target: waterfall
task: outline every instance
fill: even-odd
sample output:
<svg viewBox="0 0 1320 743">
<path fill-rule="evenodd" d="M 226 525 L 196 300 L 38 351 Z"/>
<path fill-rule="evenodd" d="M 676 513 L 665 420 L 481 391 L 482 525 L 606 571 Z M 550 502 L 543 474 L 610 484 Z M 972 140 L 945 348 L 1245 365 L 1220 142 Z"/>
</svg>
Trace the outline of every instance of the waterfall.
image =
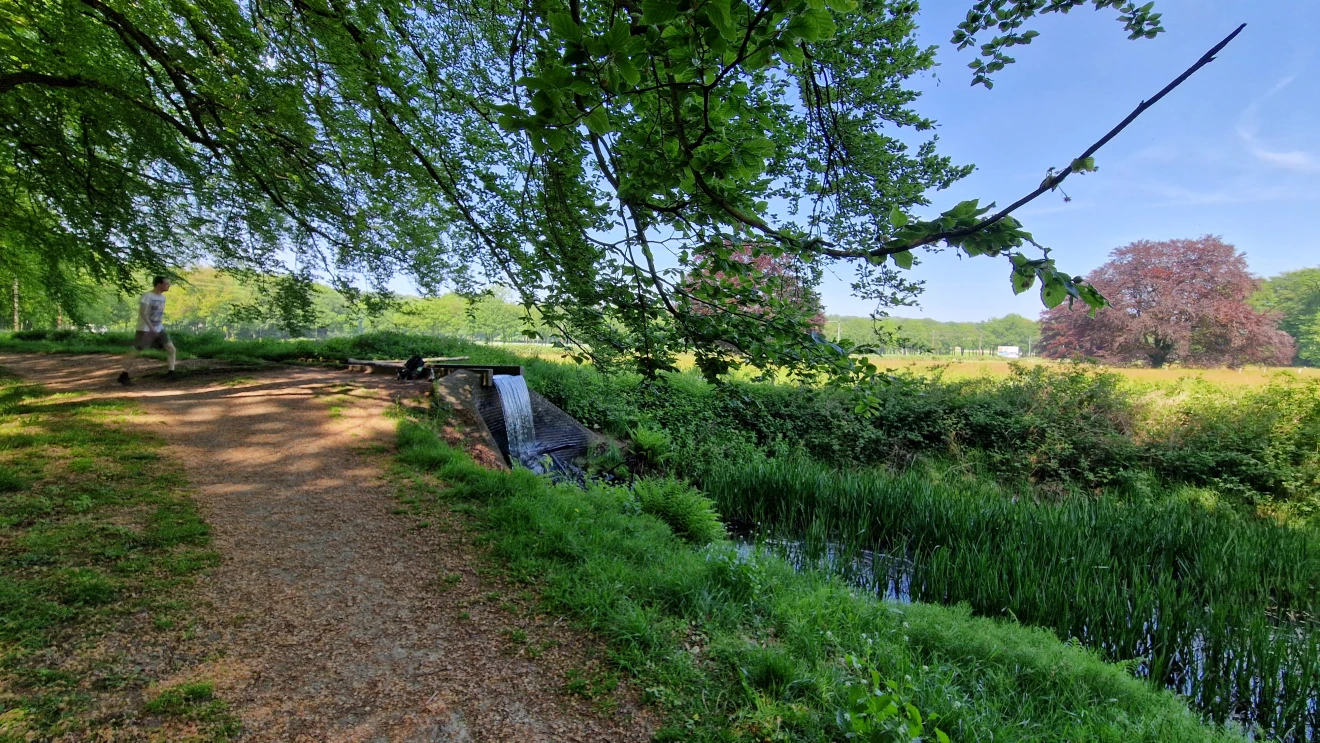
<svg viewBox="0 0 1320 743">
<path fill-rule="evenodd" d="M 523 377 L 512 375 L 493 375 L 493 381 L 498 391 L 504 418 L 510 460 L 518 461 L 535 454 L 534 448 L 536 437 L 529 392 Z"/>
</svg>

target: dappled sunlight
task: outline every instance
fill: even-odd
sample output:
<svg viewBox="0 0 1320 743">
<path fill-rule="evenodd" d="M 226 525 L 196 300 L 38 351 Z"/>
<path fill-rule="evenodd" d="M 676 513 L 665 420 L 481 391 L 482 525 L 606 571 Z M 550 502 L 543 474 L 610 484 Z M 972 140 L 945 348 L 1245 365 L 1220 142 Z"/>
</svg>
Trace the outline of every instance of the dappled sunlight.
<svg viewBox="0 0 1320 743">
<path fill-rule="evenodd" d="M 355 480 L 376 474 L 369 465 L 345 459 L 345 447 L 392 441 L 392 424 L 382 413 L 391 398 L 422 392 L 424 385 L 404 384 L 381 376 L 361 375 L 325 368 L 234 369 L 237 380 L 224 377 L 223 370 L 209 365 L 206 375 L 189 375 L 185 363 L 178 378 L 164 379 L 161 365 L 143 364 L 133 386 L 125 388 L 117 383 L 118 359 L 106 356 L 37 356 L 0 354 L 0 365 L 21 366 L 27 378 L 56 393 L 43 396 L 41 407 L 113 405 L 125 396 L 150 405 L 144 424 L 172 444 L 184 459 L 213 472 L 215 481 L 202 485 L 206 497 L 242 499 L 271 484 L 295 498 L 310 493 L 326 494 L 354 487 Z M 15 406 L 41 394 L 33 384 L 19 384 L 0 391 L 0 406 Z"/>
</svg>

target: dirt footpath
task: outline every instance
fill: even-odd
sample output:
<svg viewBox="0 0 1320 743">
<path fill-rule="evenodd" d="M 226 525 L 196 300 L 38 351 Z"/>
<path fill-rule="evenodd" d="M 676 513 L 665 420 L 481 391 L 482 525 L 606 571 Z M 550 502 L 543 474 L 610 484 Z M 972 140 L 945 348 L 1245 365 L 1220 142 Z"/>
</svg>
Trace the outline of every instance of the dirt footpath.
<svg viewBox="0 0 1320 743">
<path fill-rule="evenodd" d="M 224 656 L 201 669 L 242 720 L 244 741 L 641 741 L 649 739 L 650 721 L 622 694 L 617 708 L 564 694 L 567 674 L 594 662 L 600 649 L 554 622 L 536 618 L 501 600 L 507 589 L 478 576 L 479 556 L 463 539 L 463 530 L 440 524 L 420 529 L 411 516 L 397 514 L 396 487 L 385 476 L 395 426 L 384 414 L 402 385 L 392 380 L 315 368 L 288 367 L 229 375 L 190 375 L 179 381 L 160 380 L 146 361 L 136 387 L 116 385 L 117 358 L 0 354 L 0 365 L 51 388 L 138 399 L 147 411 L 146 422 L 169 441 L 173 456 L 186 470 L 223 562 L 199 582 L 201 611 Z M 509 641 L 521 631 L 545 652 L 533 661 L 524 646 Z"/>
</svg>

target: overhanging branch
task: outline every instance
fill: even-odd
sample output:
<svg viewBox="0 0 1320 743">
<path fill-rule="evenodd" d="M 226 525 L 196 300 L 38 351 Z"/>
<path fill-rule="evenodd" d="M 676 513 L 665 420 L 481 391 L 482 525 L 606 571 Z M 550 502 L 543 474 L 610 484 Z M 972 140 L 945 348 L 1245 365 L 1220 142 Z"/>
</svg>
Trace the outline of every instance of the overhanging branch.
<svg viewBox="0 0 1320 743">
<path fill-rule="evenodd" d="M 893 241 L 881 247 L 866 251 L 847 251 L 825 247 L 820 252 L 833 257 L 846 258 L 858 258 L 886 256 L 949 239 L 969 236 L 995 224 L 1012 214 L 1016 210 L 1049 191 L 1056 189 L 1073 171 L 1072 163 L 1047 178 L 1034 190 L 996 213 L 969 227 L 931 234 L 912 241 L 897 242 Z M 1083 161 L 1092 156 L 1147 110 L 1203 67 L 1215 60 L 1217 54 L 1231 42 L 1245 27 L 1243 23 L 1201 57 L 1191 66 L 1151 98 L 1143 101 L 1124 119 L 1071 162 Z"/>
</svg>

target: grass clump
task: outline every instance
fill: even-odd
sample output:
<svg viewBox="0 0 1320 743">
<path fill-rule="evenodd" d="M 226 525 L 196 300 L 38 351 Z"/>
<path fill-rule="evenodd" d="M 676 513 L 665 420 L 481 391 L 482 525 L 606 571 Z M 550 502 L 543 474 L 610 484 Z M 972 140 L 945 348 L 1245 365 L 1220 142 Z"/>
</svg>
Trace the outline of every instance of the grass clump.
<svg viewBox="0 0 1320 743">
<path fill-rule="evenodd" d="M 187 616 L 178 596 L 196 574 L 215 563 L 208 530 L 191 501 L 176 466 L 160 456 L 161 439 L 120 423 L 134 411 L 130 403 L 113 400 L 86 400 L 0 375 L 0 568 L 0 677 L 6 678 L 0 698 L 0 740 L 89 739 L 135 715 L 139 710 L 111 710 L 98 699 L 100 692 L 144 689 L 150 681 L 128 660 L 106 660 L 95 655 L 96 637 L 106 632 L 150 633 Z M 203 726 L 212 740 L 225 739 L 233 723 L 214 721 Z M 133 616 L 156 616 L 155 630 L 137 626 Z"/>
<path fill-rule="evenodd" d="M 525 471 L 490 472 L 450 449 L 417 422 L 403 422 L 400 429 L 400 460 L 432 464 L 424 470 L 454 486 L 434 497 L 463 500 L 476 506 L 477 524 L 494 557 L 513 575 L 537 585 L 543 600 L 605 638 L 620 669 L 630 675 L 665 718 L 658 741 L 838 741 L 846 734 L 838 713 L 849 708 L 849 688 L 865 680 L 868 669 L 904 683 L 905 699 L 923 714 L 937 713 L 940 727 L 955 740 L 1036 741 L 1242 741 L 1242 736 L 1202 724 L 1176 696 L 1150 687 L 1084 649 L 1062 643 L 1049 632 L 972 616 L 967 608 L 894 604 L 861 594 L 817 571 L 796 572 L 786 561 L 763 552 L 742 552 L 724 540 L 699 549 L 678 537 L 667 524 L 630 506 L 632 495 L 622 487 L 554 485 Z"/>
</svg>

